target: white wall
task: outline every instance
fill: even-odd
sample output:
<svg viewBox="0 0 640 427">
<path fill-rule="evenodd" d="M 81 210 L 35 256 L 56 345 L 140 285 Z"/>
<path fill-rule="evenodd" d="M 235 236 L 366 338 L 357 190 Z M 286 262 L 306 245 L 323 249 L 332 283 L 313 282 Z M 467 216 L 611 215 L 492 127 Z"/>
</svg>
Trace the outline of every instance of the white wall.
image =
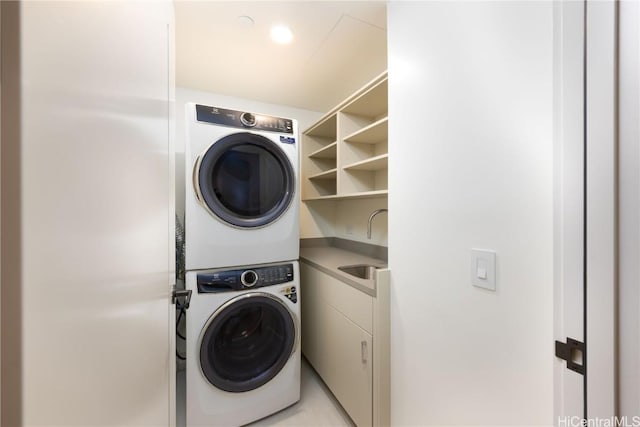
<svg viewBox="0 0 640 427">
<path fill-rule="evenodd" d="M 390 151 L 389 242 L 392 288 L 392 425 L 548 425 L 553 423 L 553 303 L 552 178 L 553 173 L 552 92 L 552 2 L 390 2 L 388 9 L 390 97 Z M 497 251 L 497 289 L 495 293 L 470 286 L 470 248 L 491 249 Z"/>
<path fill-rule="evenodd" d="M 185 129 L 184 125 L 185 115 L 185 103 L 194 102 L 201 104 L 282 117 L 296 119 L 298 123 L 300 132 L 309 126 L 321 117 L 323 113 L 306 110 L 282 105 L 270 104 L 248 99 L 233 97 L 202 91 L 178 87 L 176 91 L 176 198 L 176 212 L 180 218 L 184 218 L 184 193 L 185 177 L 184 173 Z M 312 215 L 303 204 L 300 211 L 301 219 L 301 235 L 304 237 L 313 232 L 314 222 Z"/>
<path fill-rule="evenodd" d="M 302 209 L 310 214 L 301 216 L 301 238 L 320 237 L 335 237 L 388 247 L 388 216 L 385 212 L 377 215 L 372 222 L 372 234 L 371 239 L 367 239 L 367 227 L 368 219 L 372 212 L 378 209 L 388 207 L 387 198 L 373 198 L 369 199 L 363 199 L 332 201 L 302 202 Z"/>
<path fill-rule="evenodd" d="M 371 230 L 372 230 L 371 239 L 367 239 L 367 225 L 369 217 L 373 211 L 382 208 L 388 208 L 388 203 L 386 198 L 374 198 L 370 199 L 361 199 L 340 201 L 336 204 L 335 217 L 335 237 L 383 246 L 388 246 L 388 213 L 380 213 L 373 219 Z"/>
<path fill-rule="evenodd" d="M 300 235 L 301 239 L 307 238 L 336 237 L 336 227 L 338 201 L 317 201 L 315 202 L 302 202 L 300 209 Z"/>
</svg>

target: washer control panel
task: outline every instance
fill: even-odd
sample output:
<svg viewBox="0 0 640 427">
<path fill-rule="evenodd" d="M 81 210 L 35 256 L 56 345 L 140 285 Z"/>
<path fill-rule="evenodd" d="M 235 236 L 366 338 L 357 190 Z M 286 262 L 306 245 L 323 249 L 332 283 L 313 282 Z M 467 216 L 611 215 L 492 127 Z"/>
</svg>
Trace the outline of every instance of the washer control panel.
<svg viewBox="0 0 640 427">
<path fill-rule="evenodd" d="M 196 104 L 196 121 L 244 129 L 252 129 L 282 133 L 293 134 L 293 120 L 289 119 L 271 116 L 255 114 L 248 112 L 244 112 L 215 107 Z"/>
<path fill-rule="evenodd" d="M 197 273 L 197 283 L 198 293 L 212 293 L 233 291 L 275 285 L 290 282 L 294 280 L 293 264 L 283 264 L 279 265 L 222 271 Z"/>
</svg>

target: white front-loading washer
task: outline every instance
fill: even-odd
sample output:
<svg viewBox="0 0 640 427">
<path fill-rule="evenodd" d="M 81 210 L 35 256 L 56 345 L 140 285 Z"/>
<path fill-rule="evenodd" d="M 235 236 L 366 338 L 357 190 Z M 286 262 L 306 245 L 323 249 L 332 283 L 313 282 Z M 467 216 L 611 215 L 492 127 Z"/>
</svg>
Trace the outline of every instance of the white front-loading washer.
<svg viewBox="0 0 640 427">
<path fill-rule="evenodd" d="M 299 269 L 297 262 L 282 263 L 236 268 L 199 271 L 187 271 L 185 289 L 193 291 L 186 317 L 186 427 L 203 426 L 236 426 L 243 425 L 270 415 L 295 403 L 300 399 L 300 367 L 301 363 Z"/>
<path fill-rule="evenodd" d="M 193 270 L 295 260 L 299 257 L 299 211 L 297 198 L 298 176 L 298 128 L 295 120 L 190 103 L 186 105 L 185 198 L 185 270 Z"/>
</svg>

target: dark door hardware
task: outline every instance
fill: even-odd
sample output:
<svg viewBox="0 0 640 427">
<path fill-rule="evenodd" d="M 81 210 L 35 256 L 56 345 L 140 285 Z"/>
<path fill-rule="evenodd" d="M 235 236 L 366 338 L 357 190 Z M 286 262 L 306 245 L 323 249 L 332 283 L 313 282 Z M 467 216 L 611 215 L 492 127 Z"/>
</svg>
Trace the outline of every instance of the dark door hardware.
<svg viewBox="0 0 640 427">
<path fill-rule="evenodd" d="M 584 343 L 567 337 L 566 343 L 555 341 L 555 356 L 566 361 L 567 368 L 584 376 L 585 374 L 586 367 L 584 363 L 586 359 L 586 349 Z"/>
</svg>

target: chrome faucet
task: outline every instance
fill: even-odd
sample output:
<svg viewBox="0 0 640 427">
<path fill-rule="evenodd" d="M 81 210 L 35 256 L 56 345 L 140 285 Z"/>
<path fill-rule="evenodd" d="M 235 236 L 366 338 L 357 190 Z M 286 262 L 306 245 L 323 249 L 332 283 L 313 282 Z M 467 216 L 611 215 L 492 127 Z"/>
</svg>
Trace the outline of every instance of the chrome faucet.
<svg viewBox="0 0 640 427">
<path fill-rule="evenodd" d="M 378 209 L 374 211 L 373 211 L 370 216 L 368 221 L 367 232 L 367 238 L 370 239 L 371 239 L 371 227 L 373 218 L 378 214 L 384 212 L 388 212 L 388 209 Z"/>
</svg>

